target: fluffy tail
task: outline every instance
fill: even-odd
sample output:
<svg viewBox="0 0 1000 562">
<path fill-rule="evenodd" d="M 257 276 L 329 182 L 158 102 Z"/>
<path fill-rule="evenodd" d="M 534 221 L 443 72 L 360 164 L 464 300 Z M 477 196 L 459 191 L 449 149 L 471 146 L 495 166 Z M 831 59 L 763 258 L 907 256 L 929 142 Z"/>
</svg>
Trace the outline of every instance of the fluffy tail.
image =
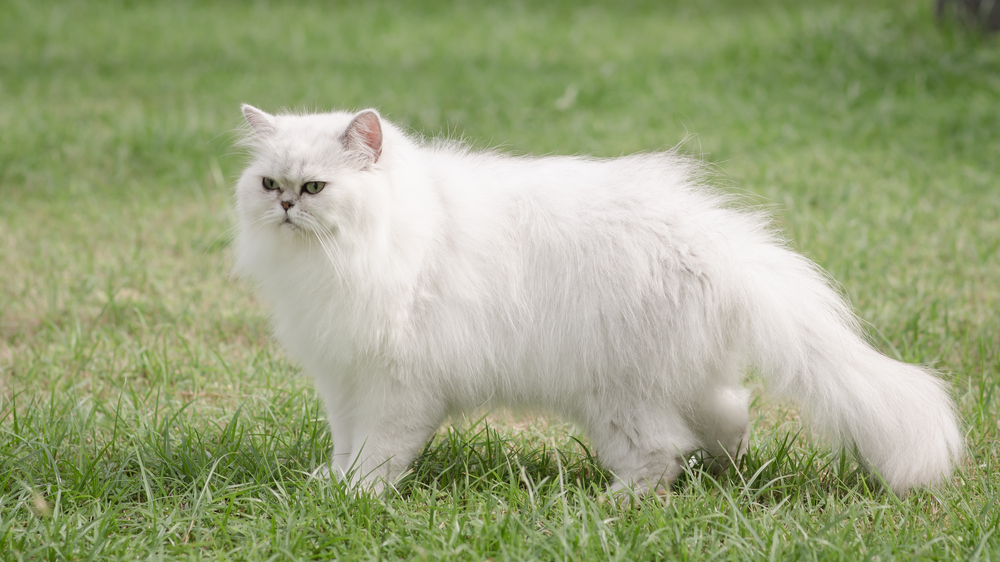
<svg viewBox="0 0 1000 562">
<path fill-rule="evenodd" d="M 897 494 L 904 494 L 913 486 L 933 485 L 950 475 L 952 466 L 962 457 L 963 441 L 953 402 L 943 382 L 929 369 L 896 361 L 879 353 L 861 336 L 857 321 L 848 304 L 831 288 L 818 268 L 806 259 L 783 248 L 772 247 L 748 258 L 751 262 L 746 280 L 751 309 L 751 360 L 767 377 L 773 390 L 801 401 L 805 415 L 817 430 L 847 446 L 852 446 Z"/>
</svg>

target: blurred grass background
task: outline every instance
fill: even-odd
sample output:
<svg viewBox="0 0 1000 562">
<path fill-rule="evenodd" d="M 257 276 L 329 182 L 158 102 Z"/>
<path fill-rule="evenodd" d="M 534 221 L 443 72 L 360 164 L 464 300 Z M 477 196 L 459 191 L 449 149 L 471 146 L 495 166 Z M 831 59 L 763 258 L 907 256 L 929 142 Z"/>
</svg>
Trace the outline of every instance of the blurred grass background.
<svg viewBox="0 0 1000 562">
<path fill-rule="evenodd" d="M 1000 374 L 1000 264 L 1000 45 L 952 24 L 934 25 L 931 2 L 848 1 L 562 2 L 49 2 L 2 0 L 0 23 L 0 558 L 460 558 L 465 559 L 686 558 L 997 558 L 997 389 Z M 244 157 L 231 146 L 242 101 L 270 111 L 373 107 L 420 136 L 446 135 L 519 153 L 614 155 L 681 146 L 714 166 L 719 184 L 771 209 L 796 246 L 839 280 L 883 350 L 902 359 L 933 364 L 953 383 L 968 430 L 969 457 L 950 486 L 899 500 L 878 493 L 855 469 L 799 435 L 795 410 L 760 399 L 752 452 L 741 470 L 716 481 L 696 471 L 681 481 L 668 507 L 650 500 L 631 510 L 602 501 L 603 476 L 572 427 L 500 417 L 458 425 L 430 444 L 398 499 L 358 498 L 303 476 L 327 456 L 330 439 L 308 383 L 269 340 L 263 310 L 246 287 L 229 279 L 230 190 Z"/>
</svg>

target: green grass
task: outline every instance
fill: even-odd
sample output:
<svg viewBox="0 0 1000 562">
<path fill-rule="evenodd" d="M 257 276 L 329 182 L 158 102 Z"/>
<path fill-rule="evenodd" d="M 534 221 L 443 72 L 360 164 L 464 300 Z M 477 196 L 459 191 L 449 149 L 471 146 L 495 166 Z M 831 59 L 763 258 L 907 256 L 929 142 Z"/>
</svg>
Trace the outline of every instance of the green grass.
<svg viewBox="0 0 1000 562">
<path fill-rule="evenodd" d="M 209 559 L 650 559 L 995 560 L 1000 558 L 1000 453 L 997 397 L 1000 363 L 1000 43 L 932 20 L 931 2 L 793 1 L 626 2 L 618 6 L 467 2 L 400 7 L 392 3 L 52 2 L 1 0 L 0 17 L 0 560 Z M 243 158 L 231 145 L 242 101 L 270 110 L 373 107 L 424 136 L 445 134 L 517 152 L 617 154 L 682 145 L 715 165 L 719 184 L 771 209 L 796 246 L 837 277 L 883 350 L 904 360 L 934 364 L 952 383 L 967 429 L 968 456 L 947 486 L 897 499 L 803 433 L 794 407 L 759 398 L 751 452 L 739 470 L 714 479 L 695 469 L 681 477 L 666 505 L 653 497 L 625 507 L 605 497 L 606 475 L 572 426 L 504 415 L 457 423 L 430 442 L 397 494 L 379 501 L 306 476 L 331 450 L 322 411 L 305 378 L 269 338 L 264 310 L 244 285 L 229 279 L 230 193 Z"/>
</svg>

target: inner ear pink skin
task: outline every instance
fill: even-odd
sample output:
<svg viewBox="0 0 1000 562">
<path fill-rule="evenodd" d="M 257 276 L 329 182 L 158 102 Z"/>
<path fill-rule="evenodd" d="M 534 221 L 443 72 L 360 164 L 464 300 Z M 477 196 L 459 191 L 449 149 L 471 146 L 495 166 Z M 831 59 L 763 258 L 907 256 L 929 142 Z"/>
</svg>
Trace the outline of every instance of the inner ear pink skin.
<svg viewBox="0 0 1000 562">
<path fill-rule="evenodd" d="M 351 149 L 359 149 L 371 155 L 371 164 L 376 163 L 381 155 L 383 138 L 381 123 L 377 112 L 370 109 L 358 113 L 345 132 L 345 144 Z"/>
</svg>

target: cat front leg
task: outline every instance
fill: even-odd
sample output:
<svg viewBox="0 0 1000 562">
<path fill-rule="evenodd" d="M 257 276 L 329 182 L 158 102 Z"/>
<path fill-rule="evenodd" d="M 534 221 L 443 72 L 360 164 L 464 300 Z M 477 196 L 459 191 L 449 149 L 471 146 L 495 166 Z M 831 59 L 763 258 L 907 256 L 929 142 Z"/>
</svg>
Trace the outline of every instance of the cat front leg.
<svg viewBox="0 0 1000 562">
<path fill-rule="evenodd" d="M 423 446 L 441 424 L 445 415 L 444 405 L 438 398 L 409 390 L 395 389 L 399 392 L 378 392 L 379 401 L 365 405 L 357 410 L 358 422 L 352 440 L 355 448 L 350 482 L 353 487 L 380 494 L 388 488 L 394 487 L 398 480 L 411 465 Z"/>
<path fill-rule="evenodd" d="M 353 427 L 346 415 L 338 414 L 332 414 L 328 411 L 328 421 L 333 441 L 333 451 L 331 457 L 329 475 L 341 481 L 345 480 L 354 467 L 356 456 L 353 446 Z"/>
<path fill-rule="evenodd" d="M 356 457 L 356 453 L 353 446 L 354 428 L 350 389 L 343 385 L 338 378 L 315 376 L 314 380 L 316 389 L 323 401 L 327 417 L 327 422 L 333 442 L 333 450 L 330 462 L 319 467 L 313 472 L 314 477 L 333 478 L 343 482 L 351 471 Z"/>
</svg>

